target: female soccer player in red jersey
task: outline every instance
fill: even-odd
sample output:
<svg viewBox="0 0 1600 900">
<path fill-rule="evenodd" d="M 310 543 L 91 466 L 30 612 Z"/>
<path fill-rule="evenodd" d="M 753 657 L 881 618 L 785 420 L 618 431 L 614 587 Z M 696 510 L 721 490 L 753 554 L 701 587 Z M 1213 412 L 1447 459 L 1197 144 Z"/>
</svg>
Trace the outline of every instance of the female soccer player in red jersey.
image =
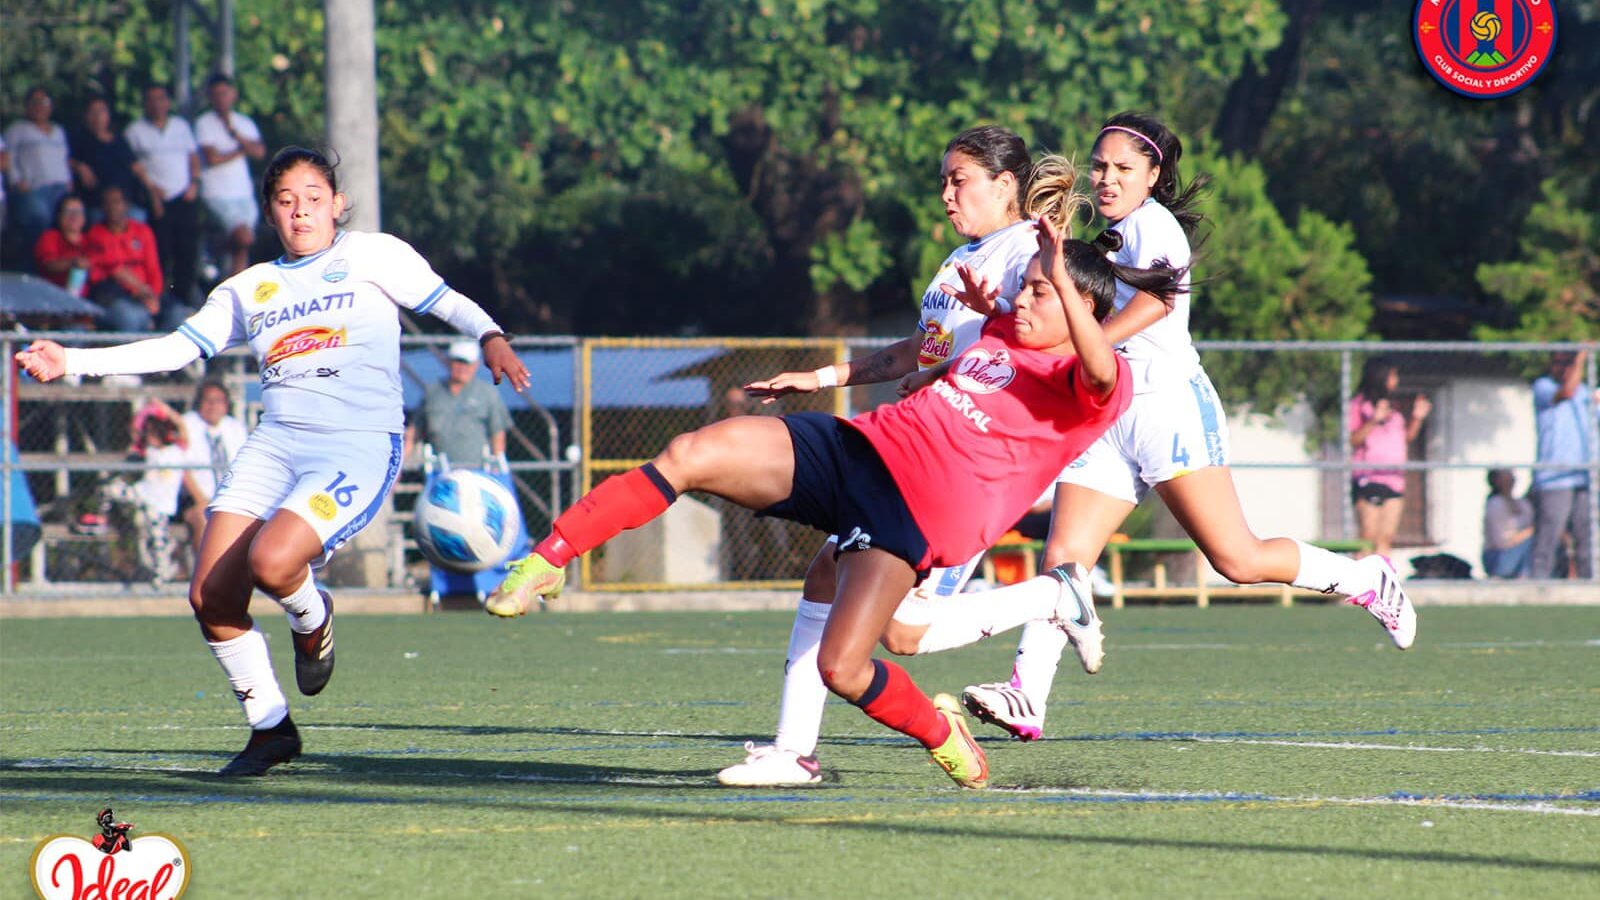
<svg viewBox="0 0 1600 900">
<path fill-rule="evenodd" d="M 1025 741 L 1039 737 L 1056 664 L 1070 636 L 1086 671 L 1097 672 L 1102 660 L 1101 628 L 1083 566 L 1092 566 L 1117 528 L 1152 486 L 1220 575 L 1238 584 L 1281 582 L 1347 596 L 1375 616 L 1399 648 L 1409 647 L 1415 636 L 1416 615 L 1389 560 L 1376 554 L 1356 561 L 1290 538 L 1257 538 L 1247 523 L 1230 475 L 1226 416 L 1187 331 L 1191 294 L 1179 290 L 1168 303 L 1128 284 L 1117 285 L 1116 311 L 1104 331 L 1131 367 L 1133 396 L 1129 410 L 1060 476 L 1043 562 L 1056 577 L 1041 577 L 1001 591 L 1075 594 L 1082 612 L 1060 628 L 1043 621 L 1025 626 L 1010 681 L 969 686 L 963 694 L 968 710 Z M 1190 261 L 1189 235 L 1202 218 L 1193 207 L 1205 179 L 1182 186 L 1178 171 L 1182 143 L 1160 120 L 1124 112 L 1105 122 L 1090 157 L 1092 198 L 1118 248 L 1110 256 L 1118 264 L 1139 267 L 1159 258 L 1184 268 Z M 969 608 L 976 616 L 992 606 L 997 594 L 977 595 Z M 990 305 L 969 291 L 967 298 L 984 310 Z"/>
<path fill-rule="evenodd" d="M 937 382 L 901 401 L 847 421 L 818 413 L 728 419 L 677 437 L 647 465 L 601 483 L 558 518 L 550 535 L 516 566 L 488 602 L 499 615 L 523 614 L 538 597 L 559 594 L 568 562 L 618 534 L 656 518 L 683 490 L 705 491 L 762 512 L 840 535 L 837 589 L 818 655 L 818 668 L 828 688 L 880 723 L 917 739 L 958 785 L 975 788 L 987 785 L 987 764 L 953 698 L 930 701 L 902 669 L 871 654 L 905 593 L 933 566 L 959 564 L 989 545 L 1029 507 L 1042 489 L 1125 409 L 1131 388 L 1127 365 L 1115 354 L 1097 323 L 1111 308 L 1118 279 L 1167 298 L 1180 287 L 1181 271 L 1165 268 L 1137 270 L 1117 266 L 1084 241 L 1064 240 L 1047 220 L 1039 228 L 1040 258 L 1030 265 L 1012 314 L 995 319 Z"/>
</svg>

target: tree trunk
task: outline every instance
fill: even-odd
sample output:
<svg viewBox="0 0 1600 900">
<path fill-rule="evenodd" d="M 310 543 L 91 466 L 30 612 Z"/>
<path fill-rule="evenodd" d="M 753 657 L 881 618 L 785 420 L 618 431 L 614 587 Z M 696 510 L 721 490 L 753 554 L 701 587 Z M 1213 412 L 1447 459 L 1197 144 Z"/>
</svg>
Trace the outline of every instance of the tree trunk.
<svg viewBox="0 0 1600 900">
<path fill-rule="evenodd" d="M 1250 159 L 1259 156 L 1262 142 L 1273 112 L 1294 76 L 1304 39 L 1321 10 L 1323 0 L 1285 0 L 1283 5 L 1289 16 L 1280 45 L 1266 55 L 1263 70 L 1247 65 L 1230 86 L 1218 118 L 1215 133 L 1224 155 L 1240 154 Z"/>
</svg>

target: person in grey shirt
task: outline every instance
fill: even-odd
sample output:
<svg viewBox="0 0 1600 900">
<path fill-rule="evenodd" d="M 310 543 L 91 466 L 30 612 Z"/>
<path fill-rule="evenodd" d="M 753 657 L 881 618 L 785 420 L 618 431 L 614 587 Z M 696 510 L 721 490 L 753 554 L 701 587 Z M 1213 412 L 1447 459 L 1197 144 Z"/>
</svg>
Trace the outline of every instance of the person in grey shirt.
<svg viewBox="0 0 1600 900">
<path fill-rule="evenodd" d="M 413 412 L 404 434 L 404 458 L 409 459 L 418 441 L 429 444 L 455 468 L 483 468 L 491 459 L 504 456 L 509 413 L 496 388 L 488 382 L 477 378 L 481 350 L 475 341 L 460 341 L 451 344 L 448 351 L 449 369 L 445 380 L 428 385 L 422 404 Z"/>
</svg>

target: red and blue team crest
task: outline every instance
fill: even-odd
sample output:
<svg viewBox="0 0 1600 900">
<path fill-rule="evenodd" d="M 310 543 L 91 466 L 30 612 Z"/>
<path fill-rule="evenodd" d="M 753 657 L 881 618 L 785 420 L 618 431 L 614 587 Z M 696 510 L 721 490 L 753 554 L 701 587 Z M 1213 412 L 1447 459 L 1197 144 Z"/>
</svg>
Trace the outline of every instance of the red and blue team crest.
<svg viewBox="0 0 1600 900">
<path fill-rule="evenodd" d="M 1413 37 L 1424 68 L 1444 86 L 1466 97 L 1487 99 L 1505 96 L 1527 87 L 1548 64 L 1556 42 L 1557 20 L 1552 0 L 1420 0 L 1413 19 Z"/>
</svg>

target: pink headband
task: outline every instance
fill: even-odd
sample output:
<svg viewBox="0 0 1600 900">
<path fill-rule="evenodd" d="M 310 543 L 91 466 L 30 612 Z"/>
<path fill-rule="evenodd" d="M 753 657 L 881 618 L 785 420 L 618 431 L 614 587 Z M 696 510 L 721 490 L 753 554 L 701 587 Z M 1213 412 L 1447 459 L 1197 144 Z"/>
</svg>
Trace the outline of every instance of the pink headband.
<svg viewBox="0 0 1600 900">
<path fill-rule="evenodd" d="M 1100 135 L 1112 130 L 1124 132 L 1133 135 L 1148 144 L 1155 151 L 1158 161 L 1158 165 L 1164 163 L 1164 158 L 1161 150 L 1152 139 L 1133 129 L 1122 126 L 1114 125 L 1104 127 Z"/>
</svg>

